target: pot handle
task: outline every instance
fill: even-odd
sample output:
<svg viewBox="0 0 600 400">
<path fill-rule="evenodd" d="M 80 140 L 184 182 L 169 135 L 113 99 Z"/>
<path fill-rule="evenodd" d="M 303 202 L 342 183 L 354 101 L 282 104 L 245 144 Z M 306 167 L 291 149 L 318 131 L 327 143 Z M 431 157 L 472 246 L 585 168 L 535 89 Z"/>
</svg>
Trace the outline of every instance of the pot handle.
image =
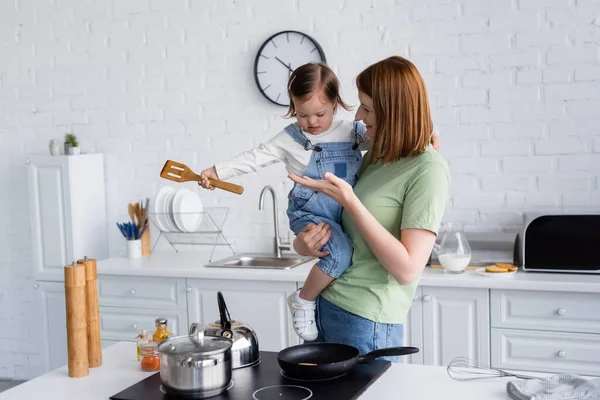
<svg viewBox="0 0 600 400">
<path fill-rule="evenodd" d="M 415 347 L 391 347 L 373 351 L 368 353 L 364 355 L 360 355 L 357 362 L 362 363 L 369 362 L 379 357 L 390 356 L 399 356 L 413 354 L 419 352 L 419 349 Z"/>
<path fill-rule="evenodd" d="M 194 368 L 210 367 L 218 364 L 218 360 L 216 359 L 199 360 L 195 360 L 191 357 L 188 357 L 188 358 L 181 361 L 180 364 L 181 367 Z"/>
</svg>

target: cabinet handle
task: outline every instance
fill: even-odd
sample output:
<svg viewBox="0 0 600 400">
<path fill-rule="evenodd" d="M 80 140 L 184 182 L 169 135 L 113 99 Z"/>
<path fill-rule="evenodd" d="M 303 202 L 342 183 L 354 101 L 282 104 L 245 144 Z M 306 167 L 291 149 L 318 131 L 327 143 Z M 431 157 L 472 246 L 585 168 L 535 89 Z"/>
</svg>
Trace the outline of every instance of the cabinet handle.
<svg viewBox="0 0 600 400">
<path fill-rule="evenodd" d="M 562 316 L 566 315 L 566 310 L 562 308 L 561 308 L 557 310 L 557 314 L 560 316 Z"/>
<path fill-rule="evenodd" d="M 31 164 L 31 160 L 30 159 L 26 159 L 25 162 L 27 165 Z"/>
<path fill-rule="evenodd" d="M 417 294 L 415 294 L 413 300 L 414 301 L 415 301 L 419 300 L 419 295 Z"/>
<path fill-rule="evenodd" d="M 131 326 L 132 329 L 138 329 L 138 325 L 136 323 L 132 323 Z"/>
<path fill-rule="evenodd" d="M 566 356 L 566 351 L 562 350 L 560 350 L 557 354 L 559 358 L 565 358 Z"/>
<path fill-rule="evenodd" d="M 34 289 L 38 289 L 39 288 L 39 284 L 37 283 L 36 282 L 33 286 Z"/>
<path fill-rule="evenodd" d="M 186 291 L 187 293 L 191 293 L 192 291 L 192 287 L 188 287 L 190 286 L 186 287 Z"/>
<path fill-rule="evenodd" d="M 424 295 L 422 299 L 423 299 L 424 302 L 429 302 L 431 300 L 431 296 L 429 295 Z"/>
<path fill-rule="evenodd" d="M 132 289 L 128 292 L 132 295 L 136 295 L 136 290 L 134 289 Z"/>
</svg>

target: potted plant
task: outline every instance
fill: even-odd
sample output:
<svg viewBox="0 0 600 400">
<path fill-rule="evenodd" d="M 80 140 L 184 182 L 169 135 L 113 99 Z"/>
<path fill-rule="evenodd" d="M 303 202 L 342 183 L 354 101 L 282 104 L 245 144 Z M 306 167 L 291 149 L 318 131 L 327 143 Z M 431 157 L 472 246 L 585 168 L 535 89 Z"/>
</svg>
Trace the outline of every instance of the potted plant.
<svg viewBox="0 0 600 400">
<path fill-rule="evenodd" d="M 80 154 L 80 150 L 79 145 L 77 138 L 74 134 L 68 132 L 65 136 L 65 147 L 69 155 L 78 155 Z"/>
</svg>

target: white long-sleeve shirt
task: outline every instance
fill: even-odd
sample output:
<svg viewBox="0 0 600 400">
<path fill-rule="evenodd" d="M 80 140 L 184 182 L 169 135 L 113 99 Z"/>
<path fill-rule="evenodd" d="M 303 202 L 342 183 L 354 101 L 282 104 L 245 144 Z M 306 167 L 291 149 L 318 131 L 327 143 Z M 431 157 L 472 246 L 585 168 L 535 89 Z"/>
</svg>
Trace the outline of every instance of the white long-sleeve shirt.
<svg viewBox="0 0 600 400">
<path fill-rule="evenodd" d="M 254 172 L 275 163 L 284 162 L 287 172 L 301 176 L 308 165 L 313 150 L 305 150 L 303 146 L 296 142 L 284 129 L 270 140 L 249 151 L 244 152 L 229 160 L 214 164 L 219 178 L 224 181 L 230 177 Z M 315 135 L 303 131 L 304 135 L 310 140 L 312 144 L 338 142 L 354 142 L 355 138 L 353 131 L 353 121 L 334 120 L 331 127 L 325 132 Z"/>
</svg>

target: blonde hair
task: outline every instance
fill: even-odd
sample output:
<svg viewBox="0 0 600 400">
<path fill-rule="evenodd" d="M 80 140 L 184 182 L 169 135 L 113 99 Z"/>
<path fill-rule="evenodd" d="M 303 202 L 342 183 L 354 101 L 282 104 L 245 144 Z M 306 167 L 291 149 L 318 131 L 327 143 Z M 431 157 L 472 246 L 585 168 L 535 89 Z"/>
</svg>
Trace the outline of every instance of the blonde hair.
<svg viewBox="0 0 600 400">
<path fill-rule="evenodd" d="M 324 63 L 307 63 L 295 69 L 288 81 L 288 93 L 290 100 L 289 108 L 286 117 L 296 117 L 296 111 L 293 99 L 302 101 L 306 100 L 322 88 L 325 95 L 334 105 L 334 114 L 337 109 L 338 104 L 348 111 L 352 109 L 342 101 L 340 94 L 340 86 L 338 78 L 332 70 Z"/>
<path fill-rule="evenodd" d="M 414 64 L 408 60 L 398 56 L 393 56 L 369 66 L 355 78 L 358 89 L 372 99 L 377 126 L 369 163 L 380 160 L 384 163 L 394 162 L 399 159 L 423 153 L 429 144 L 431 139 L 433 128 L 425 82 Z"/>
</svg>

